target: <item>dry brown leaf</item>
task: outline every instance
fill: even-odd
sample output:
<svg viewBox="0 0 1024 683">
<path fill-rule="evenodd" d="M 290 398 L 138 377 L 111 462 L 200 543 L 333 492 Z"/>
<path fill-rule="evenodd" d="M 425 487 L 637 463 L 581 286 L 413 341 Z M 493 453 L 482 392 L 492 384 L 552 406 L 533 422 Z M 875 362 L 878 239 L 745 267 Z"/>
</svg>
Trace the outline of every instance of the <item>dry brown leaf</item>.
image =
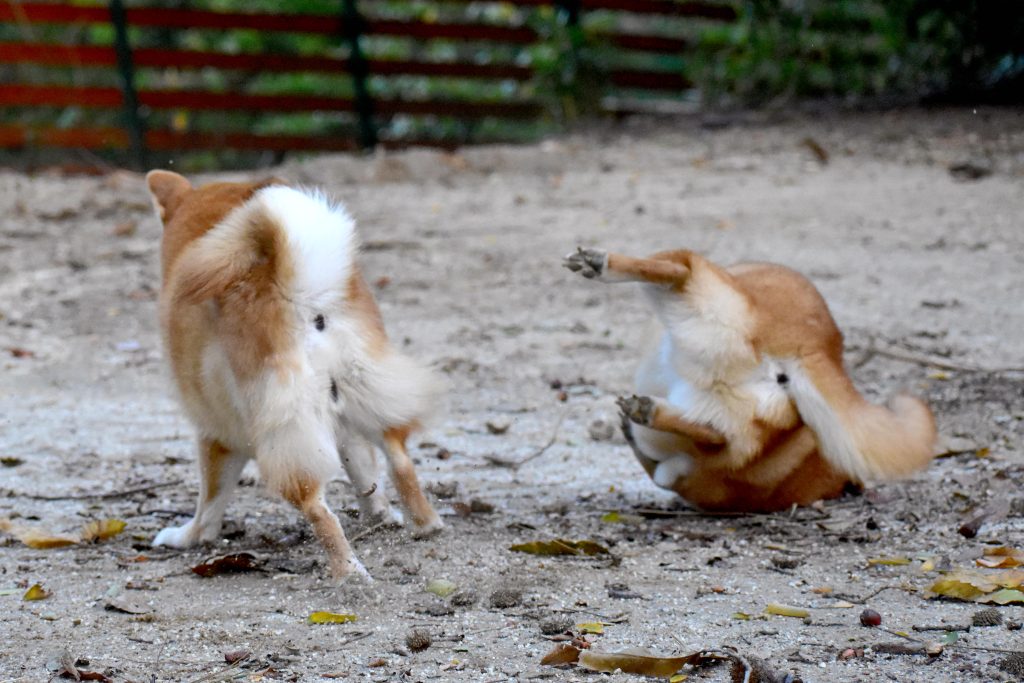
<svg viewBox="0 0 1024 683">
<path fill-rule="evenodd" d="M 591 556 L 601 554 L 609 554 L 609 550 L 603 546 L 595 542 L 587 540 L 573 541 L 561 539 L 556 539 L 549 541 L 537 541 L 509 546 L 511 551 L 522 552 L 537 555 L 551 556 L 568 555 L 584 555 Z"/>
<path fill-rule="evenodd" d="M 1024 551 L 1006 546 L 991 548 L 985 548 L 983 557 L 976 560 L 976 565 L 988 568 L 1012 568 L 1024 565 Z"/>
<path fill-rule="evenodd" d="M 255 557 L 249 553 L 231 554 L 211 559 L 192 568 L 193 572 L 204 577 L 210 577 L 222 574 L 256 571 L 262 571 Z"/>
<path fill-rule="evenodd" d="M 567 643 L 563 643 L 558 645 L 541 659 L 541 665 L 560 665 L 574 663 L 578 661 L 581 650 L 575 646 Z"/>
</svg>

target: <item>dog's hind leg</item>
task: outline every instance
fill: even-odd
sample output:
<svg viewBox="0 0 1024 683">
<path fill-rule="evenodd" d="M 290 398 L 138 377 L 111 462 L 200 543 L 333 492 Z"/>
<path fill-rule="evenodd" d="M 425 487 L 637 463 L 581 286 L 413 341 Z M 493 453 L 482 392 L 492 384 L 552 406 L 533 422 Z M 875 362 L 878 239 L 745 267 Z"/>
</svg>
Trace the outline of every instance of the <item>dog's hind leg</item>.
<svg viewBox="0 0 1024 683">
<path fill-rule="evenodd" d="M 187 547 L 199 542 L 213 541 L 219 536 L 227 503 L 237 484 L 241 471 L 249 458 L 247 454 L 229 450 L 217 440 L 201 439 L 199 445 L 198 461 L 200 474 L 200 489 L 195 517 L 183 526 L 163 529 L 153 541 L 153 546 Z"/>
<path fill-rule="evenodd" d="M 689 438 L 696 444 L 710 446 L 717 446 L 725 444 L 726 440 L 725 436 L 712 426 L 687 419 L 663 399 L 633 396 L 628 398 L 620 397 L 617 401 L 623 416 L 632 422 L 659 431 L 667 432 Z"/>
<path fill-rule="evenodd" d="M 422 491 L 412 462 L 406 450 L 406 440 L 410 431 L 408 427 L 386 429 L 381 436 L 381 446 L 389 459 L 391 476 L 408 517 L 415 527 L 414 535 L 421 538 L 432 535 L 443 528 L 443 523 Z"/>
<path fill-rule="evenodd" d="M 283 497 L 304 515 L 310 523 L 314 534 L 327 553 L 330 570 L 333 577 L 337 579 L 343 578 L 355 572 L 370 580 L 368 572 L 354 554 L 337 517 L 326 505 L 323 484 L 315 479 L 296 474 L 291 477 L 288 484 L 282 492 Z"/>
<path fill-rule="evenodd" d="M 635 258 L 598 249 L 585 249 L 581 248 L 563 258 L 563 265 L 573 272 L 577 272 L 587 279 L 596 279 L 609 283 L 632 282 L 643 282 L 674 287 L 683 287 L 689 278 L 691 269 L 679 262 L 656 258 Z"/>
<path fill-rule="evenodd" d="M 348 434 L 343 441 L 339 437 L 339 443 L 343 443 L 339 450 L 341 460 L 358 499 L 361 513 L 361 518 L 370 524 L 390 523 L 399 527 L 403 521 L 401 514 L 391 505 L 385 492 L 375 448 L 371 443 L 360 437 Z"/>
</svg>

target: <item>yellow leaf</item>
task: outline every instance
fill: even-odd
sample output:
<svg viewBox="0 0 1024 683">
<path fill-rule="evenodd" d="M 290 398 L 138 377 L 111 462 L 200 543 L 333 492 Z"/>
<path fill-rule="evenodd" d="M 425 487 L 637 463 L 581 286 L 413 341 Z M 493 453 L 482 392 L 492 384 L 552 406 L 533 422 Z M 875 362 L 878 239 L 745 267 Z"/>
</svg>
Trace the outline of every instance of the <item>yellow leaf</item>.
<svg viewBox="0 0 1024 683">
<path fill-rule="evenodd" d="M 732 614 L 732 618 L 745 621 L 751 619 L 751 615 L 746 613 L 740 612 L 736 612 Z"/>
<path fill-rule="evenodd" d="M 879 565 L 893 565 L 891 566 L 907 565 L 911 563 L 911 559 L 904 557 L 882 557 L 878 558 L 872 558 L 867 561 L 870 566 Z"/>
<path fill-rule="evenodd" d="M 619 670 L 625 673 L 630 673 L 665 678 L 673 676 L 685 665 L 698 663 L 702 657 L 701 653 L 679 657 L 660 657 L 645 653 L 624 652 L 610 653 L 603 653 L 585 650 L 580 653 L 579 660 L 579 665 L 584 668 L 600 672 L 613 672 Z"/>
<path fill-rule="evenodd" d="M 98 520 L 90 522 L 85 526 L 82 532 L 81 538 L 83 542 L 91 542 L 103 540 L 107 540 L 121 533 L 126 528 L 126 522 L 121 519 L 110 519 Z"/>
<path fill-rule="evenodd" d="M 310 614 L 308 618 L 309 623 L 316 624 L 326 624 L 347 623 L 357 621 L 357 616 L 353 614 L 337 613 L 322 611 L 318 611 Z"/>
<path fill-rule="evenodd" d="M 35 549 L 49 549 L 62 547 L 78 543 L 78 538 L 67 536 L 56 535 L 41 529 L 26 526 L 13 522 L 9 519 L 0 519 L 0 530 L 12 535 L 24 544 Z"/>
<path fill-rule="evenodd" d="M 425 590 L 438 596 L 443 598 L 455 592 L 458 587 L 453 582 L 443 579 L 435 579 L 428 582 L 425 587 Z"/>
<path fill-rule="evenodd" d="M 41 585 L 37 583 L 30 587 L 23 596 L 23 601 L 31 601 L 42 600 L 49 597 L 51 593 L 45 590 Z"/>
<path fill-rule="evenodd" d="M 935 562 L 931 559 L 925 559 L 922 563 L 919 569 L 923 573 L 932 572 L 935 568 Z"/>
<path fill-rule="evenodd" d="M 603 630 L 604 624 L 601 622 L 586 622 L 584 623 L 577 624 L 577 629 L 584 633 L 597 634 L 603 634 Z"/>
<path fill-rule="evenodd" d="M 688 679 L 688 675 L 684 674 L 676 674 L 669 679 L 669 683 L 682 683 Z"/>
<path fill-rule="evenodd" d="M 1024 592 L 1016 589 L 1003 589 L 985 596 L 976 601 L 986 603 L 993 603 L 1003 605 L 1014 603 L 1024 603 Z"/>
<path fill-rule="evenodd" d="M 804 618 L 810 615 L 809 611 L 805 609 L 781 604 L 769 603 L 765 608 L 764 613 L 799 618 Z"/>
</svg>

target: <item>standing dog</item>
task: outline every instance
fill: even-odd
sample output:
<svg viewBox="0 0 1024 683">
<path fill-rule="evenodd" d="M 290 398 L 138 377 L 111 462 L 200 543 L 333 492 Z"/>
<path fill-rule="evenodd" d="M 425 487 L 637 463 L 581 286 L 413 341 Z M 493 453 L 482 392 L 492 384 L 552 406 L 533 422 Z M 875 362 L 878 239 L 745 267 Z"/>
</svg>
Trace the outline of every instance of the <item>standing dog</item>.
<svg viewBox="0 0 1024 683">
<path fill-rule="evenodd" d="M 378 308 L 356 262 L 358 243 L 353 221 L 344 209 L 317 193 L 292 188 L 273 180 L 257 183 L 217 183 L 195 188 L 181 175 L 153 170 L 146 179 L 163 226 L 160 318 L 165 347 L 182 402 L 199 435 L 200 490 L 196 514 L 186 525 L 161 530 L 153 544 L 183 547 L 218 538 L 226 505 L 246 461 L 255 459 L 266 486 L 303 512 L 328 555 L 333 577 L 367 572 L 353 554 L 339 522 L 324 502 L 325 485 L 337 473 L 339 457 L 361 498 L 363 514 L 371 519 L 386 519 L 392 512 L 378 480 L 374 446 L 385 451 L 400 499 L 419 537 L 440 530 L 442 523 L 421 490 L 404 443 L 437 402 L 438 384 L 430 372 L 390 347 Z"/>
<path fill-rule="evenodd" d="M 563 265 L 585 277 L 606 282 L 641 282 L 663 330 L 652 341 L 635 377 L 638 396 L 619 399 L 625 435 L 643 467 L 659 486 L 672 490 L 699 507 L 710 510 L 767 511 L 838 496 L 848 483 L 897 477 L 922 468 L 932 459 L 936 432 L 932 414 L 922 402 L 907 396 L 895 396 L 889 409 L 869 403 L 859 394 L 842 366 L 843 339 L 822 297 L 805 277 L 783 266 L 752 262 L 723 268 L 690 251 L 667 251 L 642 259 L 583 248 L 565 258 Z"/>
</svg>

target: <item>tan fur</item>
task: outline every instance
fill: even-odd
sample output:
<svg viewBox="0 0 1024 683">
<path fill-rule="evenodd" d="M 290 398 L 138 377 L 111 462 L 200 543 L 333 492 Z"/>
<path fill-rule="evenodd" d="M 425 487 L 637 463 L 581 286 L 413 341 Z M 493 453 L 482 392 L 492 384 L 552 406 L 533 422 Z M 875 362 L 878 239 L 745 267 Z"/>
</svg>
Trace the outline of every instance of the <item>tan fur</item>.
<svg viewBox="0 0 1024 683">
<path fill-rule="evenodd" d="M 164 224 L 160 321 L 170 364 L 184 407 L 200 432 L 199 464 L 202 483 L 196 517 L 184 527 L 165 529 L 155 542 L 183 546 L 217 537 L 223 509 L 245 461 L 254 457 L 270 487 L 304 514 L 329 557 L 332 574 L 338 577 L 363 569 L 354 556 L 337 519 L 324 503 L 324 488 L 338 462 L 339 452 L 353 482 L 361 487 L 363 510 L 376 521 L 392 514 L 386 499 L 376 485 L 375 445 L 386 452 L 396 486 L 419 536 L 438 531 L 442 523 L 421 490 L 404 442 L 418 427 L 423 406 L 433 400 L 430 374 L 391 348 L 377 304 L 356 263 L 319 262 L 305 266 L 319 288 L 299 295 L 299 257 L 282 224 L 272 210 L 249 204 L 261 189 L 284 184 L 275 179 L 252 183 L 217 183 L 195 188 L 177 174 L 156 170 L 146 176 L 154 202 Z M 335 266 L 339 275 L 337 296 L 331 294 Z M 356 242 L 342 258 L 353 260 Z M 314 312 L 319 315 L 318 331 L 312 331 Z M 352 347 L 331 347 L 332 340 Z M 325 319 L 336 326 L 327 330 Z"/>
<path fill-rule="evenodd" d="M 660 342 L 652 344 L 638 372 L 638 392 L 650 396 L 619 400 L 624 410 L 623 428 L 640 462 L 653 479 L 676 492 L 698 507 L 716 510 L 775 510 L 839 495 L 848 484 L 907 475 L 927 465 L 932 458 L 936 431 L 930 410 L 917 399 L 898 395 L 887 408 L 871 404 L 860 395 L 842 366 L 843 339 L 821 295 L 805 277 L 783 266 L 755 262 L 722 268 L 695 253 L 683 250 L 663 252 L 641 259 L 582 249 L 566 257 L 565 266 L 589 278 L 610 282 L 642 282 L 661 324 Z"/>
</svg>

